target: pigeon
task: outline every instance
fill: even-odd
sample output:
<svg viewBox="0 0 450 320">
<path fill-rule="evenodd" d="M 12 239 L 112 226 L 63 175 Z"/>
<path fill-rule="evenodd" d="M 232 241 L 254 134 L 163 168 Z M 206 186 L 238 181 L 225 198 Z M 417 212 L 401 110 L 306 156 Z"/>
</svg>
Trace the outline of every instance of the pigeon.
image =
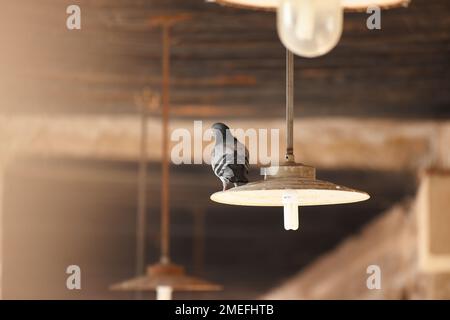
<svg viewBox="0 0 450 320">
<path fill-rule="evenodd" d="M 222 182 L 224 191 L 233 186 L 234 187 L 248 183 L 249 157 L 248 151 L 245 146 L 234 137 L 231 133 L 229 127 L 222 123 L 215 123 L 212 127 L 215 139 L 215 144 L 212 150 L 211 157 L 211 162 L 212 168 L 215 174 Z"/>
</svg>

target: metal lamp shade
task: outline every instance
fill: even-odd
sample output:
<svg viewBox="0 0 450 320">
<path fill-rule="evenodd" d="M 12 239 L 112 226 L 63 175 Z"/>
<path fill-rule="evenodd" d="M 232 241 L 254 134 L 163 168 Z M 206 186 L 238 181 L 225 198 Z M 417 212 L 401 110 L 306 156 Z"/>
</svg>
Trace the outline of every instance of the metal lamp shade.
<svg viewBox="0 0 450 320">
<path fill-rule="evenodd" d="M 291 164 L 288 163 L 281 166 L 276 166 L 267 168 L 264 180 L 251 183 L 224 191 L 217 192 L 211 195 L 210 199 L 219 203 L 234 205 L 255 206 L 283 206 L 283 196 L 286 192 L 295 193 L 299 206 L 325 205 L 349 203 L 363 201 L 371 198 L 366 192 L 360 191 L 328 182 L 315 179 L 315 168 L 295 163 Z"/>
<path fill-rule="evenodd" d="M 377 6 L 384 9 L 405 6 L 409 4 L 410 0 L 342 0 L 342 4 L 345 9 L 349 11 L 361 11 L 366 9 L 371 6 Z M 279 0 L 213 0 L 220 4 L 249 9 L 270 11 L 275 10 L 279 3 Z"/>
<path fill-rule="evenodd" d="M 186 275 L 183 267 L 178 265 L 172 264 L 156 263 L 158 264 L 150 265 L 147 269 L 147 273 L 143 276 L 137 277 L 111 286 L 111 290 L 126 291 L 155 291 L 159 287 L 170 287 L 175 291 L 218 291 L 222 289 L 221 286 L 192 276 Z"/>
</svg>

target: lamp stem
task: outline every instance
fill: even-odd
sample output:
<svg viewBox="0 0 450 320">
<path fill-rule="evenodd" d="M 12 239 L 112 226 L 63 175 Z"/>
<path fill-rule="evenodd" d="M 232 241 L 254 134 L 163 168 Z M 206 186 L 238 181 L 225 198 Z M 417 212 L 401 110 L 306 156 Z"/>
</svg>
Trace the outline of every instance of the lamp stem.
<svg viewBox="0 0 450 320">
<path fill-rule="evenodd" d="M 170 76 L 170 23 L 163 23 L 163 37 L 162 68 L 163 72 L 162 83 L 162 134 L 163 138 L 162 149 L 162 180 L 161 203 L 161 263 L 170 263 L 169 253 L 170 255 L 170 232 L 169 183 L 170 174 L 169 169 L 169 160 L 168 156 L 169 148 L 169 112 Z"/>
<path fill-rule="evenodd" d="M 294 56 L 292 52 L 288 49 L 286 49 L 286 151 L 285 160 L 288 162 L 295 162 L 293 150 L 293 135 L 294 101 Z"/>
<path fill-rule="evenodd" d="M 137 204 L 138 208 L 137 213 L 137 221 L 136 227 L 137 231 L 136 246 L 136 275 L 139 276 L 144 272 L 145 258 L 145 252 L 146 248 L 145 243 L 146 219 L 147 189 L 146 179 L 147 181 L 147 137 L 148 133 L 147 128 L 147 110 L 146 106 L 141 106 L 141 133 L 139 166 L 138 177 L 138 195 Z"/>
</svg>

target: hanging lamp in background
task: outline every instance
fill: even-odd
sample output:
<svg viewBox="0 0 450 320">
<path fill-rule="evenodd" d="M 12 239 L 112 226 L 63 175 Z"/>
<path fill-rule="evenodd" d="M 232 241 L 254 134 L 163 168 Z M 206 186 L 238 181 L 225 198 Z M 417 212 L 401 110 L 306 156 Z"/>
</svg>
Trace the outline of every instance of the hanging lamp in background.
<svg viewBox="0 0 450 320">
<path fill-rule="evenodd" d="M 407 6 L 411 0 L 341 0 L 341 4 L 344 9 L 348 11 L 365 11 L 368 7 L 373 6 L 377 6 L 383 9 L 394 8 L 403 6 Z M 257 10 L 261 10 L 272 11 L 276 9 L 280 2 L 280 0 L 207 0 L 210 2 L 216 2 L 220 4 L 243 8 Z"/>
<path fill-rule="evenodd" d="M 284 46 L 297 55 L 308 58 L 317 57 L 325 54 L 332 50 L 338 43 L 342 34 L 344 15 L 344 10 L 351 11 L 361 11 L 374 6 L 381 8 L 389 8 L 409 5 L 409 0 L 211 0 L 221 4 L 245 8 L 250 9 L 271 11 L 276 9 L 277 15 L 277 29 L 279 37 Z"/>
<path fill-rule="evenodd" d="M 250 206 L 284 206 L 284 226 L 286 230 L 298 230 L 298 206 L 305 206 L 339 204 L 363 201 L 371 198 L 367 193 L 325 181 L 316 180 L 315 168 L 295 162 L 293 148 L 293 118 L 294 64 L 294 55 L 287 49 L 286 54 L 286 148 L 285 162 L 279 166 L 272 166 L 264 169 L 264 180 L 250 183 L 223 191 L 217 192 L 211 195 L 211 200 L 224 204 Z"/>
<path fill-rule="evenodd" d="M 343 26 L 343 8 L 341 5 L 341 0 L 280 0 L 277 10 L 277 29 L 279 37 L 284 46 L 299 56 L 310 58 L 320 56 L 329 52 L 336 46 L 341 37 Z"/>
<path fill-rule="evenodd" d="M 112 290 L 130 291 L 156 291 L 156 298 L 159 300 L 171 300 L 173 291 L 214 291 L 221 290 L 222 286 L 198 278 L 187 275 L 184 268 L 171 262 L 170 257 L 170 213 L 169 190 L 169 178 L 170 174 L 169 167 L 169 100 L 170 94 L 169 90 L 170 84 L 170 28 L 175 23 L 187 19 L 186 15 L 180 15 L 176 16 L 165 16 L 152 19 L 152 26 L 158 25 L 162 26 L 163 34 L 163 57 L 162 67 L 163 71 L 162 88 L 162 119 L 163 124 L 162 169 L 161 208 L 161 254 L 159 262 L 147 267 L 145 275 L 141 276 L 116 284 L 111 287 Z M 142 201 L 141 210 L 145 212 L 145 201 Z M 145 188 L 145 182 L 140 182 L 140 188 Z M 140 154 L 145 155 L 145 151 Z"/>
</svg>

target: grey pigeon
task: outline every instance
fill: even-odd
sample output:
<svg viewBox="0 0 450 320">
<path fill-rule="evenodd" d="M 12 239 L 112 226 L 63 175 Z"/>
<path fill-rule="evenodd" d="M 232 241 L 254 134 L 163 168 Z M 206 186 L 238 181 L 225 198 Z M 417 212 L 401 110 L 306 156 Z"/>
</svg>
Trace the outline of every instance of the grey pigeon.
<svg viewBox="0 0 450 320">
<path fill-rule="evenodd" d="M 228 126 L 222 123 L 215 123 L 212 127 L 215 139 L 215 144 L 211 154 L 211 162 L 212 168 L 215 174 L 222 182 L 224 191 L 233 186 L 238 186 L 248 183 L 249 157 L 248 151 L 243 144 L 236 139 L 231 133 Z"/>
</svg>

